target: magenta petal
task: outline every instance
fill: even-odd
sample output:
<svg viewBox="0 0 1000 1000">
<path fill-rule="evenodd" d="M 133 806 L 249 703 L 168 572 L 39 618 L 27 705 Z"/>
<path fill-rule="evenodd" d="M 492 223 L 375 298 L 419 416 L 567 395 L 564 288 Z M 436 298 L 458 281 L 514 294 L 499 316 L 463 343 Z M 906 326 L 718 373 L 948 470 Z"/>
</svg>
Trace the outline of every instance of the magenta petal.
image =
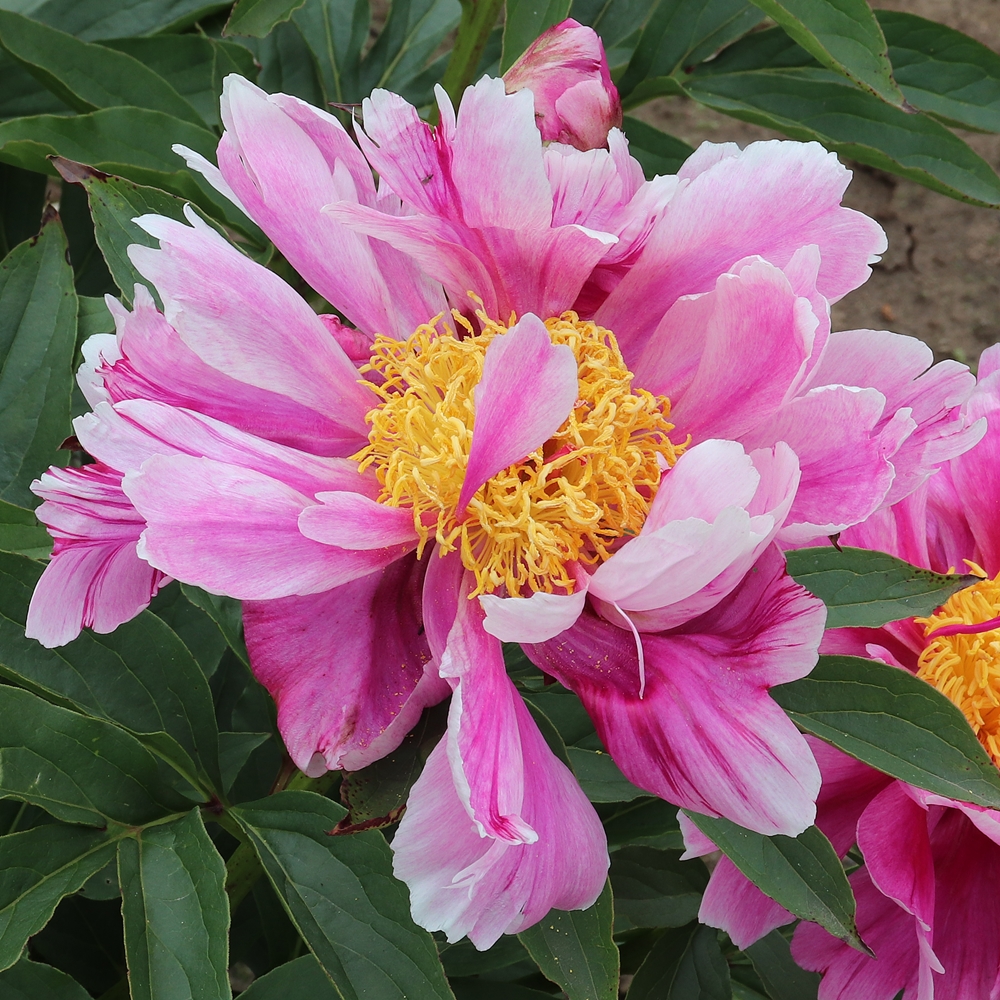
<svg viewBox="0 0 1000 1000">
<path fill-rule="evenodd" d="M 306 537 L 345 549 L 364 550 L 409 543 L 415 544 L 417 540 L 412 511 L 385 505 L 356 492 L 320 492 L 315 497 L 322 505 L 307 507 L 298 518 L 299 528 Z"/>
<path fill-rule="evenodd" d="M 98 463 L 75 469 L 52 468 L 32 484 L 32 490 L 45 500 L 35 511 L 55 540 L 53 555 L 33 593 L 27 617 L 26 635 L 49 647 L 60 646 L 76 638 L 83 626 L 107 634 L 142 611 L 168 577 L 138 556 L 135 548 L 145 523 L 121 489 L 122 475 Z"/>
<path fill-rule="evenodd" d="M 726 931 L 737 948 L 744 949 L 778 927 L 792 922 L 796 917 L 766 895 L 739 870 L 727 856 L 720 859 L 713 871 L 701 903 L 698 915 L 700 922 Z"/>
<path fill-rule="evenodd" d="M 977 418 L 986 417 L 988 424 L 986 434 L 974 448 L 951 462 L 951 474 L 955 490 L 973 535 L 978 543 L 983 562 L 992 573 L 1000 568 L 1000 402 L 995 393 L 977 392 L 968 406 L 970 416 Z"/>
<path fill-rule="evenodd" d="M 142 558 L 178 579 L 243 600 L 261 600 L 321 592 L 370 574 L 404 555 L 407 547 L 400 545 L 360 552 L 341 549 L 308 539 L 298 529 L 298 516 L 312 501 L 291 487 L 260 472 L 190 455 L 150 457 L 140 471 L 127 474 L 124 489 L 148 524 L 137 547 Z"/>
<path fill-rule="evenodd" d="M 722 815 L 760 833 L 796 835 L 813 821 L 820 776 L 805 739 L 768 695 L 768 687 L 806 675 L 813 667 L 826 616 L 823 605 L 784 575 L 781 555 L 769 549 L 739 587 L 708 613 L 672 632 L 639 634 L 645 654 L 645 690 L 642 698 L 635 636 L 586 611 L 572 628 L 550 642 L 527 647 L 534 663 L 578 693 L 593 718 L 602 741 L 631 782 L 667 800 L 708 815 Z"/>
<path fill-rule="evenodd" d="M 270 601 L 247 601 L 243 609 L 247 643 L 255 675 L 269 690 L 278 706 L 278 725 L 293 761 L 301 770 L 336 769 L 357 770 L 392 751 L 412 727 L 424 707 L 442 700 L 451 690 L 429 666 L 430 656 L 421 621 L 420 596 L 424 566 L 409 555 L 374 573 L 321 593 Z"/>
<path fill-rule="evenodd" d="M 472 441 L 465 478 L 457 507 L 464 512 L 480 487 L 492 476 L 525 457 L 549 439 L 567 418 L 578 395 L 577 363 L 570 347 L 553 344 L 543 322 L 529 313 L 507 332 L 494 338 L 487 348 L 481 380 L 474 389 L 475 413 Z"/>
<path fill-rule="evenodd" d="M 603 828 L 572 774 L 553 755 L 518 696 L 515 711 L 524 769 L 523 808 L 525 818 L 538 833 L 536 842 L 516 844 L 481 836 L 456 790 L 444 739 L 432 752 L 408 799 L 407 809 L 392 842 L 395 875 L 408 884 L 414 921 L 430 930 L 443 930 L 452 943 L 466 934 L 481 951 L 489 948 L 503 933 L 516 934 L 544 918 L 550 909 L 575 910 L 592 906 L 604 887 L 609 861 Z"/>
</svg>

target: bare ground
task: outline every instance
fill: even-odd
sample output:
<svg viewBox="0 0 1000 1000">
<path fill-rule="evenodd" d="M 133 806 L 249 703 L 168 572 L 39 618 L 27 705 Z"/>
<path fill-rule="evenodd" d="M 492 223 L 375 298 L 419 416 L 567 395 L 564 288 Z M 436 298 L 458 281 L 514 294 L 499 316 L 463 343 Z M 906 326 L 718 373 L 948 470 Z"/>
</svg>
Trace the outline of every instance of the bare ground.
<svg viewBox="0 0 1000 1000">
<path fill-rule="evenodd" d="M 868 283 L 834 306 L 834 329 L 877 328 L 918 336 L 932 346 L 939 357 L 950 357 L 974 365 L 983 348 L 1000 341 L 1000 212 L 963 204 L 913 183 L 862 165 L 851 164 L 855 175 L 845 202 L 877 219 L 888 233 L 889 248 Z M 694 145 L 704 141 L 736 141 L 742 146 L 757 139 L 777 137 L 777 133 L 726 117 L 685 98 L 667 98 L 653 102 L 640 109 L 637 115 Z M 905 11 L 945 23 L 1000 51 L 1000 0 L 879 0 L 878 7 Z M 995 169 L 1000 170 L 1000 135 L 962 133 L 962 137 Z"/>
</svg>

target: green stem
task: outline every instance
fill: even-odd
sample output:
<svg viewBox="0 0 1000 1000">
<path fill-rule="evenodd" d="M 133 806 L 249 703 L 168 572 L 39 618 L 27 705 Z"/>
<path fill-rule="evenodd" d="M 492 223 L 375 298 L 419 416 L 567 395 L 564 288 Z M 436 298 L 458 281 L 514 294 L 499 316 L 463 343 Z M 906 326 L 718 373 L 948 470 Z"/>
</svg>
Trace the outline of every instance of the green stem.
<svg viewBox="0 0 1000 1000">
<path fill-rule="evenodd" d="M 462 12 L 455 44 L 441 83 L 453 102 L 457 106 L 466 87 L 472 82 L 489 35 L 495 25 L 505 0 L 461 0 Z"/>
</svg>

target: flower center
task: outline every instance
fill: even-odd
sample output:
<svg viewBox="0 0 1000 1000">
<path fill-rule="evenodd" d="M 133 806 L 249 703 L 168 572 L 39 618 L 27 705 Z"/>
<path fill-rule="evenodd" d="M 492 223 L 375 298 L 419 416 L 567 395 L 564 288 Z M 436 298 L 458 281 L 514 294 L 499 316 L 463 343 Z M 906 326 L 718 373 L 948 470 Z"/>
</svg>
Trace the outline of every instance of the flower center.
<svg viewBox="0 0 1000 1000">
<path fill-rule="evenodd" d="M 992 579 L 984 579 L 958 592 L 930 617 L 914 619 L 924 626 L 925 636 L 929 641 L 919 657 L 918 675 L 939 690 L 961 709 L 981 742 L 995 763 L 1000 767 L 1000 575 Z"/>
<path fill-rule="evenodd" d="M 464 511 L 457 508 L 470 453 L 475 412 L 473 391 L 480 380 L 488 343 L 508 329 L 479 313 L 482 330 L 477 333 L 461 314 L 452 313 L 463 334 L 459 336 L 438 317 L 403 341 L 379 335 L 373 346 L 371 362 L 361 371 L 378 373 L 383 380 L 366 383 L 383 401 L 368 413 L 369 444 L 354 456 L 362 471 L 372 465 L 382 487 L 379 502 L 411 510 L 419 537 L 418 558 L 432 539 L 442 555 L 457 549 L 466 568 L 475 574 L 478 594 L 503 588 L 513 597 L 525 591 L 572 592 L 575 582 L 570 562 L 598 563 L 608 557 L 616 540 L 641 530 L 664 469 L 675 463 L 683 448 L 670 442 L 669 399 L 631 388 L 632 379 L 612 333 L 569 312 L 544 322 L 553 343 L 570 346 L 578 364 L 578 398 L 566 421 L 543 446 L 486 481 Z"/>
</svg>

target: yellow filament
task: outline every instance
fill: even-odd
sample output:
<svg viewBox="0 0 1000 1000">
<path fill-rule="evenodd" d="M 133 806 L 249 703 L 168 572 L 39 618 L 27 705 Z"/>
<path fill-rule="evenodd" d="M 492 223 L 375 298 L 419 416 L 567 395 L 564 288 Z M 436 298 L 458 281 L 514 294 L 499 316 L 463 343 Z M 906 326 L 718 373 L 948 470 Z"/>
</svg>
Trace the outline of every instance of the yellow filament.
<svg viewBox="0 0 1000 1000">
<path fill-rule="evenodd" d="M 685 446 L 670 442 L 669 400 L 630 386 L 632 379 L 612 333 L 569 312 L 545 321 L 552 343 L 569 345 L 578 363 L 579 397 L 567 420 L 541 448 L 491 478 L 478 490 L 465 512 L 456 509 L 470 453 L 475 412 L 473 391 L 480 380 L 488 343 L 508 329 L 478 313 L 482 330 L 477 333 L 459 313 L 452 314 L 464 331 L 461 337 L 440 317 L 420 327 L 404 342 L 380 335 L 374 342 L 371 363 L 361 370 L 382 376 L 366 383 L 383 401 L 368 414 L 369 444 L 354 456 L 362 471 L 373 466 L 382 488 L 380 503 L 412 510 L 419 541 L 418 557 L 433 538 L 442 555 L 457 549 L 465 566 L 476 575 L 476 594 L 504 588 L 513 597 L 525 590 L 572 593 L 575 583 L 569 563 L 579 560 L 592 565 L 608 557 L 617 539 L 641 530 L 664 468 L 674 464 Z"/>
<path fill-rule="evenodd" d="M 932 638 L 919 657 L 918 676 L 928 681 L 960 708 L 991 758 L 1000 766 L 1000 629 L 977 633 L 960 633 Z M 985 579 L 956 593 L 932 616 L 914 619 L 924 627 L 925 637 L 947 625 L 971 625 L 987 622 L 1000 616 L 1000 575 L 992 579 Z M 970 568 L 986 576 L 979 567 L 970 563 Z"/>
</svg>

